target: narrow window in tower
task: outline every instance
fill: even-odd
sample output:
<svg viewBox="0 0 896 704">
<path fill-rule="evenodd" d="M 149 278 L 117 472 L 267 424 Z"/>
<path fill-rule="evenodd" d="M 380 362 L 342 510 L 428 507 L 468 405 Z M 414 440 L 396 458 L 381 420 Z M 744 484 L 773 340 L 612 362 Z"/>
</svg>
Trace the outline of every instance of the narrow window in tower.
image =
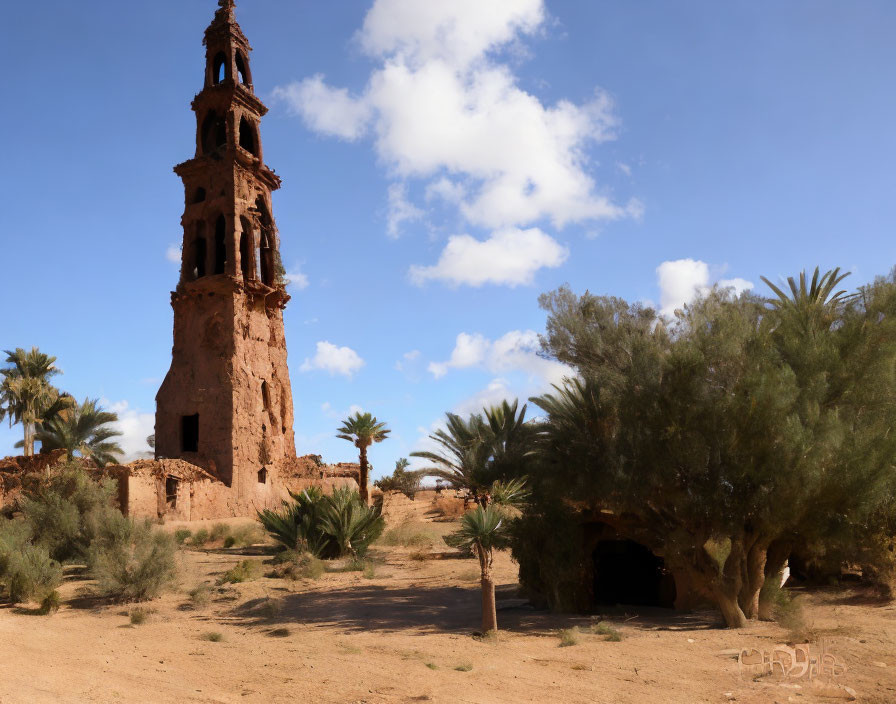
<svg viewBox="0 0 896 704">
<path fill-rule="evenodd" d="M 240 119 L 239 134 L 239 146 L 256 156 L 258 155 L 256 147 L 257 143 L 254 124 L 244 117 Z"/>
<path fill-rule="evenodd" d="M 251 84 L 251 80 L 249 78 L 247 63 L 243 56 L 242 52 L 237 52 L 235 61 L 240 83 L 247 85 Z"/>
<path fill-rule="evenodd" d="M 262 381 L 261 387 L 263 406 L 264 410 L 269 411 L 270 409 L 270 395 L 268 385 L 266 381 Z"/>
<path fill-rule="evenodd" d="M 187 416 L 182 416 L 181 433 L 181 442 L 182 452 L 198 452 L 199 448 L 199 414 Z"/>
<path fill-rule="evenodd" d="M 266 468 L 262 467 L 257 474 L 258 483 L 262 484 L 266 484 L 267 480 L 267 472 Z"/>
<path fill-rule="evenodd" d="M 246 218 L 241 218 L 240 257 L 240 267 L 243 280 L 248 282 L 250 279 L 251 264 L 250 257 L 250 241 L 252 237 L 251 226 Z"/>
<path fill-rule="evenodd" d="M 201 187 L 196 189 L 193 200 L 193 204 L 204 202 L 206 199 L 206 190 Z"/>
<path fill-rule="evenodd" d="M 213 81 L 215 85 L 222 83 L 226 77 L 226 70 L 227 58 L 225 53 L 221 52 L 215 56 L 213 64 Z"/>
<path fill-rule="evenodd" d="M 257 257 L 258 277 L 265 285 L 272 286 L 274 278 L 273 263 L 274 252 L 272 239 L 273 221 L 270 215 L 264 198 L 259 196 L 256 201 L 256 208 L 260 214 L 261 226 L 261 231 L 259 238 Z"/>
<path fill-rule="evenodd" d="M 215 263 L 214 274 L 221 274 L 225 273 L 227 260 L 226 251 L 226 218 L 222 215 L 216 220 L 215 235 Z"/>
<path fill-rule="evenodd" d="M 206 261 L 207 251 L 206 240 L 204 236 L 198 236 L 193 243 L 193 267 L 192 271 L 194 280 L 206 276 Z"/>
</svg>

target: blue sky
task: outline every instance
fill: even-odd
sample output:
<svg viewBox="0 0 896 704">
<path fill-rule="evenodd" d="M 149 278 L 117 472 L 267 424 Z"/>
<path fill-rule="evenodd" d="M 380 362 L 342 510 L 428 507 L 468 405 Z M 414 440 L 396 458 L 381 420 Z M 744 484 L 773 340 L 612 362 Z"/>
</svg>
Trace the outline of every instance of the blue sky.
<svg viewBox="0 0 896 704">
<path fill-rule="evenodd" d="M 266 160 L 285 180 L 274 201 L 284 262 L 294 281 L 285 319 L 300 453 L 322 453 L 327 461 L 352 460 L 354 449 L 333 436 L 340 419 L 354 406 L 371 411 L 391 425 L 393 437 L 371 451 L 376 476 L 416 447 L 446 410 L 468 411 L 500 397 L 537 394 L 564 371 L 535 355 L 535 336 L 545 325 L 537 296 L 560 285 L 653 302 L 667 311 L 719 280 L 740 288 L 817 266 L 851 269 L 854 286 L 886 272 L 896 263 L 896 95 L 892 81 L 896 59 L 896 5 L 888 0 L 690 1 L 459 0 L 443 3 L 373 0 L 332 3 L 241 0 L 236 15 L 253 46 L 252 69 L 256 91 L 272 110 L 261 124 Z M 216 6 L 211 0 L 162 0 L 152 3 L 50 1 L 6 4 L 1 32 L 7 56 L 0 224 L 6 304 L 0 314 L 0 349 L 37 345 L 60 359 L 59 385 L 79 397 L 101 397 L 121 414 L 127 449 L 135 453 L 152 427 L 155 393 L 169 365 L 172 321 L 169 295 L 179 271 L 168 255 L 181 241 L 182 188 L 171 167 L 193 155 L 196 123 L 188 104 L 201 87 L 204 55 L 201 39 Z M 21 430 L 0 427 L 0 455 L 10 454 Z"/>
</svg>

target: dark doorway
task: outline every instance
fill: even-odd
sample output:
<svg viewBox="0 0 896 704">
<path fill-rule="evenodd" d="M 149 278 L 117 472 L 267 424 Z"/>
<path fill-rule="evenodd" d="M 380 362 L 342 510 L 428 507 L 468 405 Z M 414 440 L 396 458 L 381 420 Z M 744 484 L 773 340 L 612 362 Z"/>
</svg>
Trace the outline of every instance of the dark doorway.
<svg viewBox="0 0 896 704">
<path fill-rule="evenodd" d="M 198 452 L 199 446 L 199 414 L 188 416 L 182 416 L 182 452 Z"/>
<path fill-rule="evenodd" d="M 675 581 L 665 568 L 664 561 L 644 546 L 631 540 L 601 540 L 593 551 L 594 571 L 594 602 L 601 604 L 622 604 L 672 608 L 675 600 Z"/>
<path fill-rule="evenodd" d="M 262 467 L 262 469 L 258 471 L 257 476 L 258 483 L 263 484 L 267 484 L 267 472 L 266 468 Z"/>
<path fill-rule="evenodd" d="M 177 501 L 179 481 L 176 477 L 167 476 L 165 483 L 166 503 L 167 509 L 177 509 Z"/>
<path fill-rule="evenodd" d="M 240 119 L 239 130 L 239 146 L 255 156 L 258 156 L 256 146 L 255 129 L 253 124 L 244 117 Z"/>
<path fill-rule="evenodd" d="M 193 279 L 203 278 L 206 273 L 206 263 L 207 249 L 205 237 L 200 236 L 195 239 L 193 243 L 193 259 L 194 263 L 193 270 Z"/>
</svg>

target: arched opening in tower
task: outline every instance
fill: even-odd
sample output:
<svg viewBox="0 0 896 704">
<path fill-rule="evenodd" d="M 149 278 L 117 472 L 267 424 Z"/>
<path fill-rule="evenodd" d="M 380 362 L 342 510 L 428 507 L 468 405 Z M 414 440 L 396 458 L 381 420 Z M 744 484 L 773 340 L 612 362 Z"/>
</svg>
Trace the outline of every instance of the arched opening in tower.
<svg viewBox="0 0 896 704">
<path fill-rule="evenodd" d="M 273 220 L 263 197 L 259 196 L 256 201 L 256 208 L 259 213 L 261 224 L 261 230 L 258 240 L 258 247 L 256 255 L 257 267 L 257 276 L 266 286 L 273 286 L 274 278 L 274 244 L 272 240 Z"/>
<path fill-rule="evenodd" d="M 197 223 L 196 234 L 192 246 L 192 255 L 191 278 L 194 280 L 206 276 L 206 267 L 207 247 L 205 235 L 205 224 L 202 222 Z"/>
<path fill-rule="evenodd" d="M 263 407 L 265 411 L 270 411 L 271 405 L 269 388 L 266 381 L 262 381 L 261 388 Z"/>
<path fill-rule="evenodd" d="M 243 56 L 242 52 L 237 52 L 235 62 L 240 83 L 247 85 L 251 85 L 251 80 L 248 68 L 248 62 Z"/>
<path fill-rule="evenodd" d="M 239 146 L 255 156 L 258 156 L 255 125 L 243 116 L 240 121 L 239 130 Z"/>
<path fill-rule="evenodd" d="M 219 52 L 215 57 L 213 63 L 212 80 L 215 85 L 222 83 L 226 77 L 226 72 L 227 58 L 225 52 Z"/>
<path fill-rule="evenodd" d="M 222 215 L 217 218 L 215 229 L 215 261 L 214 274 L 221 274 L 225 273 L 227 260 L 226 233 L 226 218 Z"/>
<path fill-rule="evenodd" d="M 205 188 L 200 187 L 194 192 L 193 201 L 191 201 L 195 204 L 200 203 L 205 201 L 207 196 Z"/>
<path fill-rule="evenodd" d="M 645 545 L 626 539 L 599 540 L 593 552 L 594 581 L 593 590 L 595 604 L 621 604 L 672 608 L 676 597 L 674 577 L 666 570 L 663 558 L 654 555 Z"/>
<path fill-rule="evenodd" d="M 221 147 L 227 145 L 227 133 L 226 122 L 223 116 L 220 116 L 213 110 L 208 113 L 203 122 L 201 132 L 202 137 L 201 141 L 204 154 L 209 154 Z"/>
<path fill-rule="evenodd" d="M 242 231 L 240 235 L 240 271 L 243 275 L 243 281 L 249 281 L 252 270 L 252 263 L 250 259 L 252 248 L 249 243 L 252 239 L 252 227 L 246 218 L 240 218 L 240 224 Z"/>
</svg>

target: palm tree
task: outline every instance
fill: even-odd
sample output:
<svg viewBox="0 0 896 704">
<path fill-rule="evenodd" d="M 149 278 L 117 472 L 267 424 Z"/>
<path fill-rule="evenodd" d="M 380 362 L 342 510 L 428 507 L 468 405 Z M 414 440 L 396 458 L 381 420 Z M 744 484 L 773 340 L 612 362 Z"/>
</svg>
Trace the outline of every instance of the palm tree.
<svg viewBox="0 0 896 704">
<path fill-rule="evenodd" d="M 525 423 L 526 405 L 519 409 L 518 401 L 503 403 L 483 410 L 484 414 L 472 414 L 466 420 L 453 413 L 446 413 L 446 428 L 437 430 L 428 437 L 442 448 L 436 452 L 421 451 L 410 455 L 428 460 L 434 465 L 416 471 L 419 476 L 431 476 L 444 480 L 452 488 L 466 490 L 480 506 L 489 504 L 492 484 L 498 479 L 524 474 L 525 462 L 534 452 L 532 426 Z"/>
<path fill-rule="evenodd" d="M 42 443 L 42 450 L 66 449 L 69 460 L 73 459 L 76 452 L 83 457 L 92 459 L 99 467 L 116 462 L 119 456 L 124 455 L 122 448 L 110 439 L 123 435 L 108 425 L 118 421 L 117 414 L 103 411 L 96 400 L 86 399 L 81 405 L 77 404 L 59 413 L 57 417 L 43 424 L 35 437 Z"/>
<path fill-rule="evenodd" d="M 771 302 L 778 309 L 796 316 L 805 327 L 813 320 L 831 320 L 841 310 L 842 306 L 854 298 L 856 294 L 848 294 L 846 290 L 834 291 L 840 282 L 850 275 L 849 272 L 841 274 L 839 267 L 820 275 L 820 269 L 816 267 L 811 281 L 807 286 L 807 275 L 805 270 L 799 274 L 799 286 L 793 276 L 788 278 L 790 295 L 763 276 L 761 278 L 778 297 Z"/>
<path fill-rule="evenodd" d="M 336 437 L 352 442 L 359 450 L 359 462 L 360 468 L 359 487 L 361 500 L 366 506 L 369 502 L 368 484 L 369 480 L 369 466 L 367 456 L 367 448 L 374 443 L 378 443 L 386 439 L 391 431 L 387 428 L 385 423 L 377 421 L 376 417 L 369 413 L 363 413 L 359 411 L 346 419 L 338 430 Z"/>
<path fill-rule="evenodd" d="M 36 346 L 29 351 L 19 348 L 14 351 L 4 350 L 7 355 L 6 362 L 12 366 L 0 370 L 3 379 L 0 383 L 0 420 L 8 416 L 11 425 L 19 423 L 23 423 L 24 435 L 22 445 L 26 456 L 34 455 L 34 441 L 37 425 L 43 421 L 48 420 L 69 403 L 60 399 L 68 398 L 59 393 L 49 382 L 50 377 L 62 372 L 55 365 L 56 358 L 40 352 Z"/>
<path fill-rule="evenodd" d="M 495 550 L 505 547 L 508 542 L 506 530 L 506 518 L 504 512 L 496 506 L 479 506 L 462 517 L 460 529 L 445 539 L 448 544 L 456 547 L 473 549 L 479 559 L 481 571 L 482 609 L 482 629 L 484 633 L 497 630 L 495 587 L 492 571 Z"/>
</svg>

